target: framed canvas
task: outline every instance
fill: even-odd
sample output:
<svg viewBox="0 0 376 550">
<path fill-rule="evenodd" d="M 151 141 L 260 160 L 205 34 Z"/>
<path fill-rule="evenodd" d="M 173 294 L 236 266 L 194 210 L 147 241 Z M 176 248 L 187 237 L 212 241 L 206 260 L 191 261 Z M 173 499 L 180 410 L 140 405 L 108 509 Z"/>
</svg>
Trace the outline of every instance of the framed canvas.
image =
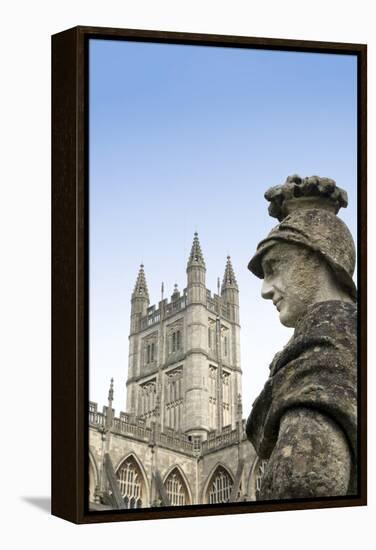
<svg viewBox="0 0 376 550">
<path fill-rule="evenodd" d="M 366 45 L 104 28 L 77 27 L 52 36 L 52 514 L 76 523 L 86 523 L 366 505 Z"/>
</svg>

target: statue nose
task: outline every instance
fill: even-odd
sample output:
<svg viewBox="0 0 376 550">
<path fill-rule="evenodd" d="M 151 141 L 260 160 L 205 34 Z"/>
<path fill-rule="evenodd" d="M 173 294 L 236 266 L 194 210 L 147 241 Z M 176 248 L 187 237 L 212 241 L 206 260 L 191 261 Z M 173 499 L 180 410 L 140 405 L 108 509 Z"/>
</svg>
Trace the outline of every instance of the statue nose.
<svg viewBox="0 0 376 550">
<path fill-rule="evenodd" d="M 261 294 L 264 299 L 273 299 L 274 289 L 271 283 L 269 282 L 264 278 L 261 291 Z"/>
</svg>

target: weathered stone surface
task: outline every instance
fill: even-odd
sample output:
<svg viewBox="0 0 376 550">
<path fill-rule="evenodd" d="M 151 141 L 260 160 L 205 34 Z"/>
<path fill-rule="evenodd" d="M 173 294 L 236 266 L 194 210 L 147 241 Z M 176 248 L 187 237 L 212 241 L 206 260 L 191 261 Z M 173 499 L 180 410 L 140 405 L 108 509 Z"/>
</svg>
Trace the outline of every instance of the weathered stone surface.
<svg viewBox="0 0 376 550">
<path fill-rule="evenodd" d="M 338 425 L 327 416 L 317 411 L 306 408 L 288 409 L 281 420 L 278 441 L 268 462 L 262 482 L 259 500 L 299 498 L 331 496 L 342 496 L 348 493 L 348 484 L 351 473 L 351 456 L 345 435 Z"/>
<path fill-rule="evenodd" d="M 314 176 L 303 178 L 296 174 L 291 176 L 288 176 L 284 184 L 272 187 L 265 192 L 265 197 L 270 203 L 268 211 L 271 216 L 277 218 L 280 222 L 288 215 L 297 208 L 317 208 L 329 210 L 335 214 L 342 208 L 346 208 L 348 204 L 348 198 L 345 190 L 337 186 L 335 181 L 329 178 Z"/>
<path fill-rule="evenodd" d="M 261 292 L 263 298 L 272 300 L 279 313 L 280 322 L 287 327 L 296 327 L 298 321 L 305 316 L 308 310 L 313 304 L 330 300 L 352 301 L 347 291 L 339 285 L 336 277 L 329 265 L 321 259 L 318 255 L 308 248 L 297 244 L 280 241 L 266 251 L 262 258 L 262 267 L 264 274 L 264 279 Z"/>
<path fill-rule="evenodd" d="M 340 204 L 344 204 L 345 199 L 343 195 L 344 191 L 335 187 L 336 193 L 320 194 L 317 187 L 306 184 L 307 189 L 312 191 L 312 195 L 297 196 L 291 197 L 290 187 L 296 188 L 296 184 L 287 181 L 284 185 L 273 188 L 266 193 L 267 199 L 273 201 L 270 207 L 272 211 L 271 215 L 280 219 L 281 223 L 272 229 L 268 236 L 260 242 L 254 255 L 247 266 L 257 277 L 263 278 L 262 257 L 270 247 L 281 241 L 304 246 L 317 254 L 329 265 L 336 275 L 338 282 L 348 290 L 354 299 L 356 298 L 356 289 L 352 278 L 355 266 L 355 245 L 350 232 L 344 222 L 335 215 L 339 207 L 337 203 L 341 199 Z M 333 195 L 335 195 L 337 208 L 333 208 Z M 320 188 L 325 184 L 319 183 Z M 326 181 L 326 178 L 317 179 Z M 327 180 L 335 184 L 333 180 Z M 313 178 L 306 178 L 308 181 Z M 278 197 L 281 202 L 277 201 Z"/>
<path fill-rule="evenodd" d="M 296 175 L 288 177 L 284 185 L 270 189 L 264 196 L 270 201 L 269 214 L 281 221 L 260 244 L 248 267 L 257 276 L 263 279 L 262 296 L 273 301 L 283 325 L 295 328 L 294 335 L 282 351 L 275 356 L 270 367 L 270 375 L 263 390 L 254 403 L 247 425 L 247 435 L 261 459 L 268 460 L 257 499 L 271 499 L 332 496 L 356 493 L 357 425 L 356 287 L 352 279 L 355 263 L 355 247 L 351 234 L 345 224 L 335 216 L 340 207 L 347 205 L 347 195 L 332 180 L 315 176 L 303 179 Z"/>
<path fill-rule="evenodd" d="M 247 434 L 261 458 L 270 459 L 265 474 L 266 486 L 259 498 L 285 498 L 280 495 L 316 496 L 353 493 L 356 489 L 357 409 L 356 312 L 355 305 L 338 301 L 329 301 L 314 305 L 297 326 L 293 337 L 284 349 L 276 355 L 270 367 L 270 375 L 263 390 L 254 403 L 252 412 L 247 423 Z M 294 462 L 300 462 L 304 456 L 308 465 L 314 460 L 317 467 L 311 478 L 308 470 L 305 479 L 300 470 L 294 469 Z M 306 420 L 302 425 L 298 422 L 302 409 L 319 413 L 312 425 Z M 351 471 L 345 488 L 344 484 L 348 469 L 349 455 L 351 459 Z M 291 447 L 291 455 L 286 457 L 286 448 Z M 347 445 L 341 443 L 341 437 L 346 439 Z M 336 479 L 340 480 L 338 486 L 334 484 Z"/>
</svg>

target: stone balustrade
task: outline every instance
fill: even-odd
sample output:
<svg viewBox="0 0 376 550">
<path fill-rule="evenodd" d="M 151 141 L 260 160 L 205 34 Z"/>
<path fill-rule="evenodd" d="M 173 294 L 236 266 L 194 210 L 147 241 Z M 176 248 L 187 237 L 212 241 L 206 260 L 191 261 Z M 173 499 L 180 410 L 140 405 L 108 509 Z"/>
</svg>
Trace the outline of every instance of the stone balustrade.
<svg viewBox="0 0 376 550">
<path fill-rule="evenodd" d="M 89 411 L 89 425 L 99 427 L 104 427 L 105 425 L 105 415 L 102 413 L 95 411 Z"/>
<path fill-rule="evenodd" d="M 118 434 L 129 435 L 133 437 L 138 440 L 145 441 L 149 441 L 151 437 L 152 430 L 148 427 L 144 426 L 137 422 L 133 423 L 118 418 L 114 418 L 113 425 L 111 431 Z"/>
<path fill-rule="evenodd" d="M 185 434 L 168 428 L 161 432 L 158 426 L 153 421 L 150 427 L 147 426 L 144 420 L 123 412 L 120 413 L 120 417 L 115 417 L 115 411 L 113 411 L 114 416 L 111 428 L 112 433 L 131 437 L 139 441 L 147 442 L 152 445 L 159 445 L 162 447 L 194 456 L 200 456 L 230 445 L 239 443 L 239 441 L 246 438 L 245 433 L 245 420 L 243 420 L 240 428 L 231 429 L 231 426 L 227 426 L 219 433 L 216 431 L 209 432 L 207 440 L 201 441 L 197 438 L 191 438 Z M 89 402 L 89 425 L 90 427 L 102 430 L 106 429 L 106 415 L 108 410 L 105 406 L 102 412 L 97 411 L 97 403 Z"/>
<path fill-rule="evenodd" d="M 160 302 L 160 308 L 156 309 L 155 310 L 155 306 L 150 306 L 148 309 L 148 315 L 147 315 L 141 319 L 141 329 L 145 329 L 161 321 L 161 308 L 163 308 L 164 318 L 170 317 L 172 315 L 186 307 L 186 294 L 170 302 L 167 302 L 167 300 Z"/>
</svg>

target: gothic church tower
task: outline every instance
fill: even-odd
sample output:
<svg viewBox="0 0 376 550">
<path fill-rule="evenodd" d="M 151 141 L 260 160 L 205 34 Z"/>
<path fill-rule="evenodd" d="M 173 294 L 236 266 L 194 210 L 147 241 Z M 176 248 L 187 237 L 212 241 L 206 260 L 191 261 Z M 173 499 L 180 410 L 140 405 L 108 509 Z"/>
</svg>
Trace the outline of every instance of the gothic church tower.
<svg viewBox="0 0 376 550">
<path fill-rule="evenodd" d="M 197 232 L 195 233 L 187 265 L 187 284 L 182 293 L 175 287 L 170 299 L 163 299 L 156 305 L 150 306 L 145 274 L 141 265 L 131 300 L 131 327 L 129 339 L 129 356 L 127 390 L 127 414 L 144 419 L 146 425 L 156 424 L 162 432 L 167 430 L 184 433 L 194 439 L 206 440 L 209 433 L 219 432 L 228 427 L 233 430 L 241 419 L 241 378 L 240 355 L 239 291 L 230 257 L 227 257 L 221 291 L 213 295 L 206 287 L 206 267 Z"/>
</svg>

